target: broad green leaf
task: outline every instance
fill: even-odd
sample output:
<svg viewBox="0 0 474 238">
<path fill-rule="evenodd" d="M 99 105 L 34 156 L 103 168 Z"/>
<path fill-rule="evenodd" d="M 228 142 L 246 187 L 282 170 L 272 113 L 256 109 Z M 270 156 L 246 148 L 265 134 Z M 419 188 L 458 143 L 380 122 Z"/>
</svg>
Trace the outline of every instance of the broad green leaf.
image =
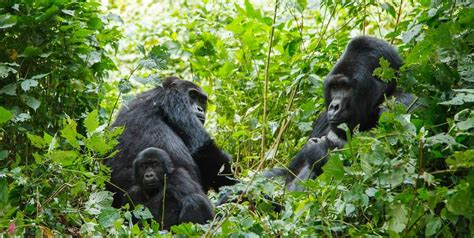
<svg viewBox="0 0 474 238">
<path fill-rule="evenodd" d="M 63 129 L 61 131 L 61 136 L 67 140 L 73 147 L 77 148 L 79 147 L 79 143 L 77 139 L 77 133 L 76 129 L 77 127 L 77 123 L 73 120 L 68 118 L 67 123 Z"/>
<path fill-rule="evenodd" d="M 104 208 L 106 207 L 110 207 L 112 204 L 112 196 L 111 192 L 105 191 L 98 191 L 100 192 L 92 193 L 90 194 L 89 199 L 85 204 L 85 211 L 92 215 L 99 215 Z"/>
<path fill-rule="evenodd" d="M 9 76 L 10 74 L 14 74 L 18 72 L 17 71 L 15 68 L 11 67 L 6 64 L 2 63 L 0 63 L 0 78 L 5 78 Z"/>
<path fill-rule="evenodd" d="M 28 105 L 28 106 L 36 111 L 39 107 L 41 105 L 41 101 L 40 101 L 37 99 L 33 97 L 29 96 L 23 96 L 24 100 L 25 100 L 25 104 Z"/>
<path fill-rule="evenodd" d="M 95 110 L 91 112 L 90 112 L 84 121 L 84 125 L 89 133 L 91 134 L 97 129 L 99 125 L 98 112 L 99 111 Z"/>
<path fill-rule="evenodd" d="M 29 90 L 30 90 L 31 87 L 35 87 L 38 86 L 38 82 L 35 80 L 28 79 L 23 81 L 22 80 L 21 87 L 25 92 Z"/>
<path fill-rule="evenodd" d="M 16 93 L 16 89 L 17 87 L 15 83 L 10 84 L 6 85 L 0 90 L 0 93 L 6 94 L 12 96 L 18 95 Z"/>
<path fill-rule="evenodd" d="M 13 114 L 8 110 L 1 106 L 0 107 L 0 125 L 5 123 L 10 120 L 13 116 Z"/>
<path fill-rule="evenodd" d="M 0 29 L 3 29 L 8 28 L 14 26 L 17 22 L 17 17 L 9 14 L 4 14 L 6 15 L 0 15 Z"/>
<path fill-rule="evenodd" d="M 9 154 L 7 150 L 0 150 L 0 161 L 5 159 L 6 157 L 7 159 L 8 154 Z"/>
<path fill-rule="evenodd" d="M 441 227 L 442 226 L 442 222 L 440 218 L 430 215 L 426 224 L 425 232 L 425 236 L 431 236 L 436 234 Z"/>
<path fill-rule="evenodd" d="M 41 149 L 47 147 L 49 143 L 45 141 L 42 137 L 35 135 L 31 134 L 27 134 L 28 139 L 29 139 L 33 146 L 34 146 Z"/>
<path fill-rule="evenodd" d="M 106 228 L 113 227 L 114 225 L 115 220 L 117 220 L 121 218 L 120 210 L 116 209 L 112 207 L 104 207 L 106 208 L 102 209 L 100 214 L 99 215 L 98 221 L 101 226 Z"/>
<path fill-rule="evenodd" d="M 336 156 L 332 156 L 332 157 L 328 159 L 327 163 L 322 168 L 327 177 L 333 177 L 334 179 L 339 180 L 343 178 L 344 176 L 344 167 L 342 161 Z"/>
<path fill-rule="evenodd" d="M 54 150 L 56 151 L 52 151 L 48 156 L 54 161 L 62 165 L 63 166 L 69 166 L 73 165 L 77 157 L 79 156 L 77 152 L 75 151 L 70 151 Z"/>
<path fill-rule="evenodd" d="M 105 153 L 110 151 L 113 147 L 106 142 L 104 137 L 101 135 L 97 134 L 93 134 L 87 141 L 86 146 L 90 149 L 100 154 L 105 154 Z"/>
<path fill-rule="evenodd" d="M 30 57 L 37 56 L 43 53 L 41 49 L 35 46 L 30 46 L 26 47 L 22 54 L 22 55 L 26 57 Z"/>
<path fill-rule="evenodd" d="M 153 218 L 153 216 L 149 210 L 149 209 L 143 206 L 144 205 L 138 205 L 140 206 L 136 206 L 134 212 L 133 210 L 133 214 L 136 218 L 141 219 L 148 219 Z"/>
<path fill-rule="evenodd" d="M 390 210 L 388 214 L 390 218 L 389 223 L 389 229 L 397 233 L 398 233 L 402 232 L 405 228 L 408 221 L 407 212 L 405 206 L 402 204 L 395 204 L 393 205 L 392 205 Z"/>
</svg>

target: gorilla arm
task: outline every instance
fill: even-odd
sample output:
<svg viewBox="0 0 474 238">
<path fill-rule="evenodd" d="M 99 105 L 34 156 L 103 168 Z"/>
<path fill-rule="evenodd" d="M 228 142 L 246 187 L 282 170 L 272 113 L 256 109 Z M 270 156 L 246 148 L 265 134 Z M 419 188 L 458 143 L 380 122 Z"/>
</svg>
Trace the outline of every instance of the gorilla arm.
<svg viewBox="0 0 474 238">
<path fill-rule="evenodd" d="M 210 137 L 200 121 L 190 109 L 190 104 L 186 101 L 186 95 L 179 91 L 174 89 L 169 89 L 162 92 L 168 94 L 159 98 L 165 99 L 160 102 L 160 107 L 166 116 L 165 120 L 177 133 L 187 146 L 194 160 L 199 166 L 201 173 L 201 181 L 205 192 L 211 187 L 217 190 L 220 186 L 232 185 L 237 182 L 231 178 L 233 177 L 230 164 L 230 157 L 218 147 Z"/>
<path fill-rule="evenodd" d="M 170 176 L 168 180 L 168 187 L 165 192 L 170 193 L 170 196 L 180 202 L 180 207 L 178 223 L 189 222 L 204 224 L 207 221 L 213 219 L 214 213 L 212 205 L 204 193 L 200 188 L 199 184 L 190 178 L 186 170 L 179 168 L 177 168 Z M 166 209 L 166 202 L 165 204 L 165 211 Z"/>
</svg>

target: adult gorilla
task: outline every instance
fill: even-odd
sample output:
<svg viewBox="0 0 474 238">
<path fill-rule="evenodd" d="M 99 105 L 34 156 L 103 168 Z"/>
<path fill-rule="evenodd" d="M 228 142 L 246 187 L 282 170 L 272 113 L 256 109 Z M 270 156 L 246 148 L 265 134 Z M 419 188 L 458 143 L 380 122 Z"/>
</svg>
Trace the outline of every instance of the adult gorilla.
<svg viewBox="0 0 474 238">
<path fill-rule="evenodd" d="M 267 172 L 267 176 L 286 175 L 289 190 L 300 190 L 296 182 L 310 178 L 314 178 L 322 173 L 322 166 L 326 163 L 328 156 L 328 150 L 336 148 L 342 148 L 346 142 L 346 135 L 344 130 L 337 127 L 345 122 L 351 131 L 358 125 L 360 131 L 366 131 L 376 126 L 381 112 L 380 104 L 388 97 L 395 95 L 402 103 L 408 104 L 413 96 L 396 92 L 396 84 L 394 80 L 387 83 L 373 76 L 373 71 L 380 66 L 379 61 L 382 57 L 388 61 L 393 69 L 398 70 L 402 64 L 402 60 L 395 49 L 387 42 L 372 37 L 362 36 L 351 40 L 342 56 L 324 80 L 324 91 L 326 110 L 316 120 L 309 140 L 291 162 L 288 169 L 277 169 Z"/>
<path fill-rule="evenodd" d="M 203 126 L 207 104 L 207 95 L 201 88 L 191 82 L 182 80 L 176 77 L 167 77 L 162 86 L 141 94 L 127 106 L 121 109 L 113 126 L 125 126 L 124 131 L 119 140 L 118 153 L 111 159 L 106 161 L 106 165 L 110 166 L 112 170 L 111 179 L 107 187 L 110 191 L 115 192 L 113 206 L 119 208 L 121 204 L 120 200 L 123 195 L 123 191 L 127 191 L 133 184 L 133 161 L 139 152 L 149 147 L 156 147 L 162 149 L 168 153 L 175 167 L 184 168 L 192 179 L 202 186 L 203 191 L 206 192 L 211 188 L 218 190 L 221 186 L 235 184 L 235 180 L 231 178 L 232 174 L 229 156 L 215 145 Z"/>
</svg>

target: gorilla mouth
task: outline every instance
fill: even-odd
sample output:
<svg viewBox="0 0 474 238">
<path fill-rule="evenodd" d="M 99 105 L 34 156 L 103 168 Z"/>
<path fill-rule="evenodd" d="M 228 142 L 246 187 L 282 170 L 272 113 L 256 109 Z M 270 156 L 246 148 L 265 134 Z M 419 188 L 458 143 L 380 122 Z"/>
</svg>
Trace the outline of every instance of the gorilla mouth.
<svg viewBox="0 0 474 238">
<path fill-rule="evenodd" d="M 158 181 L 154 181 L 152 182 L 148 182 L 144 184 L 146 188 L 151 189 L 160 187 L 160 182 Z"/>
<path fill-rule="evenodd" d="M 202 114 L 200 114 L 196 113 L 196 116 L 201 122 L 203 125 L 205 122 L 205 116 Z"/>
<path fill-rule="evenodd" d="M 333 125 L 338 125 L 344 123 L 344 120 L 340 119 L 333 119 L 329 120 L 329 123 Z"/>
</svg>

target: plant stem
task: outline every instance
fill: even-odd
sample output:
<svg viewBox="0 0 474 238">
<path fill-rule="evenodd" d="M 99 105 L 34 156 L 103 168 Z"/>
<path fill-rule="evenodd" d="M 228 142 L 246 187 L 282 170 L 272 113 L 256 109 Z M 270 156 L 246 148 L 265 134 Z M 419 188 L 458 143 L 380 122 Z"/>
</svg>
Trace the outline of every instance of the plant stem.
<svg viewBox="0 0 474 238">
<path fill-rule="evenodd" d="M 266 130 L 267 118 L 267 105 L 268 97 L 267 99 L 268 91 L 269 72 L 270 58 L 273 45 L 274 32 L 275 28 L 274 25 L 276 21 L 277 12 L 279 3 L 279 1 L 277 0 L 275 4 L 275 8 L 270 35 L 269 44 L 267 55 L 265 70 L 264 88 L 263 91 L 263 107 L 262 128 L 262 134 L 261 147 L 260 158 L 262 162 L 265 158 Z"/>
</svg>

